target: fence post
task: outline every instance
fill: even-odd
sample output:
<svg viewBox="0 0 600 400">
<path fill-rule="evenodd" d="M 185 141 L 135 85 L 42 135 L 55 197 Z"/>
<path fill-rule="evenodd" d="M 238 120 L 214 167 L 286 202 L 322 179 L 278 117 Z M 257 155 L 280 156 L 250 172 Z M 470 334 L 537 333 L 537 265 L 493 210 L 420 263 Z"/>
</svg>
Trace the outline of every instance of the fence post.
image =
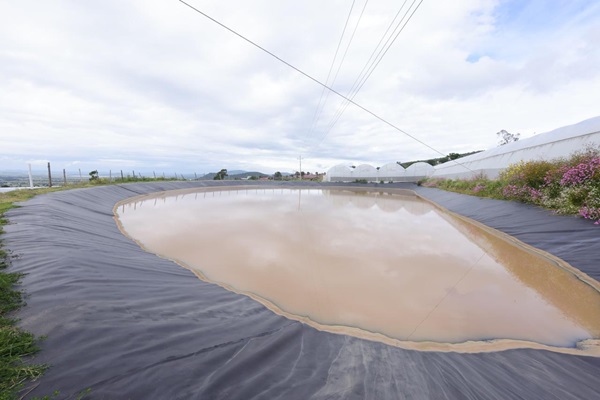
<svg viewBox="0 0 600 400">
<path fill-rule="evenodd" d="M 66 170 L 64 168 L 63 170 L 63 175 L 64 185 L 67 186 Z"/>
<path fill-rule="evenodd" d="M 112 182 L 112 170 L 109 170 L 109 182 Z"/>
<path fill-rule="evenodd" d="M 80 182 L 81 184 L 83 181 L 81 170 L 79 167 Z"/>
<path fill-rule="evenodd" d="M 121 178 L 122 182 L 124 179 L 124 177 L 123 172 L 124 171 L 120 170 Z"/>
<path fill-rule="evenodd" d="M 30 188 L 33 189 L 33 181 L 31 168 L 31 164 L 29 162 L 28 167 L 28 172 L 29 178 Z"/>
<path fill-rule="evenodd" d="M 48 171 L 48 177 L 49 187 L 52 187 L 52 183 L 51 170 L 50 163 L 49 161 L 47 165 Z"/>
</svg>

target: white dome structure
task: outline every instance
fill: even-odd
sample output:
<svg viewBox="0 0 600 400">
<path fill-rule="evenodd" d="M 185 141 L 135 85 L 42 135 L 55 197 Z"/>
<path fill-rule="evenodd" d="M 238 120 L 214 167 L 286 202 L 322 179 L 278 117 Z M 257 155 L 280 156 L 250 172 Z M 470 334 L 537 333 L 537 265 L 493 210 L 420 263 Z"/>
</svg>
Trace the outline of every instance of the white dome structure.
<svg viewBox="0 0 600 400">
<path fill-rule="evenodd" d="M 409 166 L 406 170 L 406 175 L 407 181 L 414 182 L 428 177 L 432 175 L 435 171 L 434 167 L 428 163 L 422 162 L 418 162 Z"/>
<path fill-rule="evenodd" d="M 353 174 L 353 180 L 366 180 L 370 182 L 373 181 L 377 181 L 378 172 L 376 168 L 369 164 L 362 164 L 354 169 Z"/>
<path fill-rule="evenodd" d="M 352 175 L 353 169 L 345 165 L 340 164 L 335 166 L 328 170 L 324 180 L 334 182 L 345 182 L 352 181 Z"/>
<path fill-rule="evenodd" d="M 378 171 L 379 175 L 379 180 L 383 180 L 387 182 L 401 182 L 405 181 L 406 177 L 406 170 L 402 166 L 395 162 L 389 163 L 382 166 Z"/>
</svg>

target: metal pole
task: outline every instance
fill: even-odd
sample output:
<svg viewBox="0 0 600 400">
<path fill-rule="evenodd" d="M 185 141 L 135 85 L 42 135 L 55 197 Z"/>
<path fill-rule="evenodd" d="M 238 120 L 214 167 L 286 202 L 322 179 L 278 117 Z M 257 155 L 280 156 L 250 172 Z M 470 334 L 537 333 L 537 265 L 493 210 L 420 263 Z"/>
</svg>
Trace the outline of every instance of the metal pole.
<svg viewBox="0 0 600 400">
<path fill-rule="evenodd" d="M 52 183 L 51 170 L 50 163 L 49 161 L 47 165 L 48 171 L 48 177 L 49 187 L 52 187 Z"/>
<path fill-rule="evenodd" d="M 33 189 L 33 181 L 32 177 L 31 164 L 28 164 L 28 170 L 29 178 L 30 188 Z"/>
<path fill-rule="evenodd" d="M 66 170 L 64 168 L 63 170 L 63 175 L 64 185 L 67 186 Z"/>
</svg>

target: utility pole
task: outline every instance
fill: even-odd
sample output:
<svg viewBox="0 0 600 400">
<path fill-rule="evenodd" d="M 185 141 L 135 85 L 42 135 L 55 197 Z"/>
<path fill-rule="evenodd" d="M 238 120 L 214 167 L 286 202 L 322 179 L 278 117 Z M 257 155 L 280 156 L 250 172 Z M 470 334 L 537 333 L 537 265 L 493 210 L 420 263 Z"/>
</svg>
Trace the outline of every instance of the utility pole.
<svg viewBox="0 0 600 400">
<path fill-rule="evenodd" d="M 300 180 L 302 180 L 302 166 L 301 168 L 302 162 L 302 157 L 301 155 L 298 157 L 299 161 L 299 165 L 300 169 L 299 172 L 300 176 Z"/>
</svg>

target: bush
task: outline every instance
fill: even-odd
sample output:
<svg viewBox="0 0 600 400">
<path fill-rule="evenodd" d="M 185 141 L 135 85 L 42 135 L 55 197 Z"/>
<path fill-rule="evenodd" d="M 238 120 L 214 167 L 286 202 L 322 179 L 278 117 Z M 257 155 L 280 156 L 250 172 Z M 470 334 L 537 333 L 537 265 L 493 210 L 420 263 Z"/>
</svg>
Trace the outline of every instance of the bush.
<svg viewBox="0 0 600 400">
<path fill-rule="evenodd" d="M 521 162 L 511 165 L 499 175 L 499 179 L 509 184 L 520 186 L 526 186 L 534 189 L 538 189 L 546 183 L 545 178 L 550 170 L 555 169 L 555 163 L 541 160 L 543 161 L 535 161 Z"/>
<path fill-rule="evenodd" d="M 482 175 L 469 180 L 429 179 L 423 186 L 436 187 L 452 191 L 485 197 L 502 198 L 540 205 L 562 214 L 577 214 L 584 218 L 593 220 L 600 225 L 600 148 L 587 147 L 584 151 L 575 153 L 567 159 L 558 159 L 551 161 L 537 161 L 519 162 L 511 165 L 501 173 L 497 180 L 488 180 Z"/>
</svg>

